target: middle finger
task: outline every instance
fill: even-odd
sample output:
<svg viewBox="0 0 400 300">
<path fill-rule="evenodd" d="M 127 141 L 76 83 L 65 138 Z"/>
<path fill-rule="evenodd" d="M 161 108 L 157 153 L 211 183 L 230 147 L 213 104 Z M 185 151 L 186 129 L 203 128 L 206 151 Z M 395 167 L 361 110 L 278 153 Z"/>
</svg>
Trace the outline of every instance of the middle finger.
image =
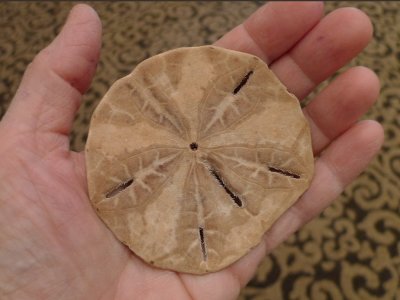
<svg viewBox="0 0 400 300">
<path fill-rule="evenodd" d="M 360 10 L 353 8 L 342 8 L 334 11 L 325 17 L 293 48 L 288 52 L 272 63 L 270 67 L 287 88 L 300 99 L 304 98 L 315 86 L 327 78 L 355 56 L 367 45 L 371 38 L 372 34 L 372 26 L 368 17 Z"/>
</svg>

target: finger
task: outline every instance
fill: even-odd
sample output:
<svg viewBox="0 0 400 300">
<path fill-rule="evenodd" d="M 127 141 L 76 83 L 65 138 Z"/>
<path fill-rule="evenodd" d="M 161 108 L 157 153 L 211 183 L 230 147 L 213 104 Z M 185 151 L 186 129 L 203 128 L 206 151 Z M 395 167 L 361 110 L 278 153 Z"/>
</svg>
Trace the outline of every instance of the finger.
<svg viewBox="0 0 400 300">
<path fill-rule="evenodd" d="M 334 11 L 321 20 L 300 42 L 287 53 L 272 64 L 271 68 L 288 89 L 300 99 L 304 98 L 315 86 L 327 78 L 359 53 L 368 43 L 372 36 L 372 26 L 370 20 L 364 13 L 357 9 L 353 8 L 342 8 Z"/>
<path fill-rule="evenodd" d="M 252 54 L 258 56 L 268 63 L 268 64 L 287 51 L 307 33 L 323 16 L 323 2 L 296 2 L 276 3 L 272 2 L 263 6 L 254 13 L 242 24 L 236 27 L 215 43 L 218 46 Z"/>
<path fill-rule="evenodd" d="M 303 110 L 304 114 L 308 120 L 311 128 L 312 143 L 314 154 L 318 154 L 321 151 L 333 140 L 354 124 L 371 106 L 378 98 L 380 86 L 379 81 L 374 72 L 364 67 L 355 67 L 342 74 L 313 99 Z"/>
<path fill-rule="evenodd" d="M 285 212 L 265 235 L 265 239 L 267 251 L 269 251 L 285 240 L 291 234 L 297 230 L 331 204 L 332 201 L 337 198 L 344 189 L 346 185 L 356 178 L 367 166 L 370 161 L 378 152 L 383 142 L 383 130 L 380 124 L 374 121 L 368 120 L 359 122 L 339 137 L 324 151 L 316 162 L 314 178 L 309 188 L 303 195 L 290 209 Z"/>
<path fill-rule="evenodd" d="M 32 130 L 47 131 L 68 134 L 73 121 L 74 115 L 80 103 L 81 95 L 88 87 L 94 74 L 100 51 L 101 35 L 101 23 L 95 11 L 89 6 L 81 4 L 73 8 L 61 32 L 48 47 L 42 50 L 28 67 L 24 75 L 20 86 L 4 119 L 22 130 Z"/>
</svg>

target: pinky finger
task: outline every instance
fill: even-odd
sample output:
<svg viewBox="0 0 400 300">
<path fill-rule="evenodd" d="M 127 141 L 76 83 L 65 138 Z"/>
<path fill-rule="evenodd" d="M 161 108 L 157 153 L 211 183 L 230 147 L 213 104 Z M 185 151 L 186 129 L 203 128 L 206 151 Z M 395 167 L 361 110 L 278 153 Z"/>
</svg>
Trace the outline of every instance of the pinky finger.
<svg viewBox="0 0 400 300">
<path fill-rule="evenodd" d="M 346 186 L 354 180 L 366 167 L 379 150 L 383 142 L 383 131 L 381 125 L 375 121 L 367 120 L 356 124 L 332 142 L 316 161 L 314 178 L 309 189 L 303 195 L 290 209 L 285 212 L 265 235 L 266 248 L 268 252 L 285 240 L 294 232 L 318 214 L 339 196 Z"/>
</svg>

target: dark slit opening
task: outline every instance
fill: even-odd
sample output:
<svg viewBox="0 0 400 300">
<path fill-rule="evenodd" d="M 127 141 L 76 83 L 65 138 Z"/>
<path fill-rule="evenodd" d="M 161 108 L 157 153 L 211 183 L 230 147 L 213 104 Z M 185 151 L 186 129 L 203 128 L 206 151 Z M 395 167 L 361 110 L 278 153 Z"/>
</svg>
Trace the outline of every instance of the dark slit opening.
<svg viewBox="0 0 400 300">
<path fill-rule="evenodd" d="M 247 73 L 235 89 L 234 88 L 233 94 L 237 94 L 241 89 L 247 82 L 250 77 L 253 73 L 253 71 L 251 71 Z"/>
<path fill-rule="evenodd" d="M 276 173 L 278 173 L 285 176 L 294 178 L 295 179 L 300 179 L 300 176 L 297 174 L 284 170 L 272 167 L 268 167 L 269 171 Z"/>
<path fill-rule="evenodd" d="M 200 227 L 199 228 L 199 233 L 201 249 L 203 257 L 204 262 L 207 258 L 207 253 L 205 241 L 204 236 L 204 228 Z"/>
<path fill-rule="evenodd" d="M 228 188 L 219 174 L 213 169 L 210 170 L 210 171 L 212 175 L 216 178 L 219 184 L 223 187 L 225 191 L 231 198 L 235 203 L 237 205 L 240 207 L 244 206 L 243 205 L 243 203 L 241 199 L 236 195 Z"/>
<path fill-rule="evenodd" d="M 133 182 L 134 181 L 132 177 L 131 179 L 125 181 L 121 183 L 116 186 L 104 196 L 107 198 L 110 198 L 116 196 L 116 195 L 124 190 L 130 186 Z"/>
<path fill-rule="evenodd" d="M 189 146 L 191 150 L 196 151 L 198 148 L 198 144 L 195 142 L 194 142 L 189 145 Z"/>
</svg>

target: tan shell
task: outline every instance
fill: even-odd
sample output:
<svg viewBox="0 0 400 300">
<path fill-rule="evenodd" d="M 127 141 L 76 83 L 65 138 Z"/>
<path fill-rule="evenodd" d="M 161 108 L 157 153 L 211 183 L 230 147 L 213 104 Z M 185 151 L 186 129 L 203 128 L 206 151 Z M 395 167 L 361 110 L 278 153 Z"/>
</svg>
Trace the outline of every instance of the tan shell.
<svg viewBox="0 0 400 300">
<path fill-rule="evenodd" d="M 259 243 L 262 236 L 278 217 L 294 203 L 309 185 L 314 170 L 309 129 L 297 99 L 290 94 L 263 62 L 255 56 L 210 46 L 172 50 L 145 60 L 129 75 L 115 82 L 93 114 L 86 150 L 89 193 L 92 204 L 100 217 L 121 241 L 145 261 L 162 268 L 197 274 L 220 270 L 237 260 Z"/>
</svg>

